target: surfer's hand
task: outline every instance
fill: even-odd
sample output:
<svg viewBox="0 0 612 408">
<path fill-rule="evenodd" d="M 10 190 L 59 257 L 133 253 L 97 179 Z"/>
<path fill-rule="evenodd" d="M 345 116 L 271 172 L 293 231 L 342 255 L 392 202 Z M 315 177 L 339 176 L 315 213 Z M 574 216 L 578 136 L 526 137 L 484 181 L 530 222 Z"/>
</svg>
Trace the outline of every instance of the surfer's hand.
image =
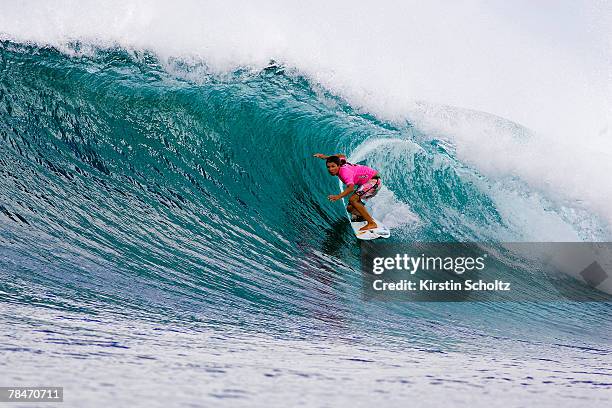
<svg viewBox="0 0 612 408">
<path fill-rule="evenodd" d="M 312 156 L 318 158 L 322 159 L 325 159 L 326 157 L 326 155 L 319 153 L 317 153 Z"/>
<path fill-rule="evenodd" d="M 333 202 L 339 200 L 341 197 L 338 195 L 330 195 L 329 194 L 328 199 Z"/>
</svg>

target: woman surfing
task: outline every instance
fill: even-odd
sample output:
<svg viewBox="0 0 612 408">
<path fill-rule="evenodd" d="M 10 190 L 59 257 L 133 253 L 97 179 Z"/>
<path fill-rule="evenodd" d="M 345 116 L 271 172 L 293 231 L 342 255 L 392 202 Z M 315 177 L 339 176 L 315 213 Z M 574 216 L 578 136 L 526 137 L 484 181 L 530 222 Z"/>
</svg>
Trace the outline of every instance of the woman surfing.
<svg viewBox="0 0 612 408">
<path fill-rule="evenodd" d="M 342 182 L 346 185 L 346 189 L 341 193 L 337 195 L 329 195 L 328 199 L 333 202 L 350 195 L 347 207 L 347 211 L 353 215 L 353 221 L 360 221 L 359 216 L 368 223 L 360 228 L 360 232 L 377 228 L 377 224 L 367 210 L 362 200 L 370 199 L 376 195 L 381 187 L 381 182 L 377 171 L 367 166 L 348 163 L 344 154 L 338 154 L 329 156 L 319 153 L 312 155 L 315 157 L 326 160 L 327 169 L 330 175 L 339 177 Z"/>
</svg>

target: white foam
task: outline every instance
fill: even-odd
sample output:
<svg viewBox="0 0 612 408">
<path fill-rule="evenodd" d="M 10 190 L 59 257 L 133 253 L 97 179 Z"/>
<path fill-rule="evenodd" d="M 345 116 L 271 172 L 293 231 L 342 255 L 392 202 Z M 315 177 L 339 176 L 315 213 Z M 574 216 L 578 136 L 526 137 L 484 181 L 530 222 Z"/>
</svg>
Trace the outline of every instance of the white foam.
<svg viewBox="0 0 612 408">
<path fill-rule="evenodd" d="M 240 66 L 263 67 L 271 57 L 295 68 L 364 109 L 386 119 L 401 120 L 412 118 L 427 129 L 436 129 L 455 140 L 460 156 L 492 175 L 516 174 L 536 186 L 550 190 L 569 200 L 579 200 L 612 222 L 612 186 L 608 180 L 612 164 L 612 50 L 612 2 L 538 1 L 381 1 L 377 2 L 321 1 L 222 2 L 141 0 L 81 1 L 3 1 L 0 5 L 0 32 L 13 39 L 60 46 L 70 40 L 81 40 L 105 46 L 115 43 L 128 48 L 148 48 L 164 59 L 173 56 L 204 59 L 209 67 L 222 72 Z M 481 121 L 479 115 L 463 115 L 458 126 L 430 108 L 437 103 L 489 112 L 528 126 L 538 136 L 522 146 Z M 427 108 L 415 101 L 429 101 Z"/>
<path fill-rule="evenodd" d="M 612 147 L 610 137 L 601 135 L 569 138 L 543 133 L 536 133 L 501 118 L 469 110 L 426 104 L 422 104 L 411 112 L 412 119 L 429 137 L 436 138 L 451 139 L 458 158 L 471 165 L 493 180 L 503 180 L 507 175 L 516 176 L 548 197 L 557 201 L 560 206 L 588 208 L 612 226 L 612 183 L 608 182 L 612 171 Z"/>
<path fill-rule="evenodd" d="M 380 219 L 385 226 L 391 229 L 397 228 L 401 226 L 408 226 L 415 227 L 421 224 L 419 217 L 413 212 L 408 204 L 397 200 L 393 192 L 386 187 L 382 187 L 378 194 L 372 198 L 370 204 L 373 216 L 378 219 Z"/>
</svg>

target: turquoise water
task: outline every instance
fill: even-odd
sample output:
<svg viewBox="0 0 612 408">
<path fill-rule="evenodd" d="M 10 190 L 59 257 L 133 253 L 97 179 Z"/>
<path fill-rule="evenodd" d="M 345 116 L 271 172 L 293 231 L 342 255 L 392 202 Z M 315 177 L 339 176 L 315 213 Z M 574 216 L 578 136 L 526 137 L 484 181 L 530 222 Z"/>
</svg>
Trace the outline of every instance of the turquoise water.
<svg viewBox="0 0 612 408">
<path fill-rule="evenodd" d="M 181 404 L 207 401 L 263 405 L 271 387 L 302 387 L 296 398 L 316 406 L 321 401 L 345 403 L 351 395 L 329 396 L 329 387 L 358 394 L 367 403 L 383 398 L 396 402 L 415 390 L 438 405 L 438 390 L 475 405 L 490 405 L 493 396 L 509 392 L 521 401 L 608 404 L 610 395 L 611 304 L 563 302 L 397 303 L 364 302 L 361 297 L 360 246 L 353 236 L 341 205 L 325 200 L 338 186 L 312 154 L 344 152 L 382 171 L 386 187 L 375 204 L 375 214 L 393 227 L 393 242 L 432 241 L 519 241 L 536 236 L 542 225 L 574 240 L 610 240 L 609 227 L 594 214 L 559 203 L 515 179 L 491 180 L 457 158 L 454 147 L 407 123 L 385 122 L 352 105 L 291 69 L 272 64 L 267 69 L 212 74 L 204 63 L 188 63 L 178 59 L 161 62 L 153 53 L 120 49 L 98 49 L 69 56 L 54 49 L 4 41 L 0 45 L 0 288 L 5 344 L 1 352 L 10 385 L 61 382 L 68 402 L 102 406 L 100 396 L 112 389 L 123 404 L 149 406 L 169 402 L 171 382 L 160 377 L 178 376 Z M 525 290 L 539 298 L 547 288 L 536 273 L 527 269 L 507 271 L 525 279 Z M 165 385 L 161 400 L 148 396 L 158 383 Z M 142 398 L 126 397 L 124 390 L 139 385 Z M 486 392 L 463 393 L 486 383 Z M 78 377 L 83 366 L 95 367 L 94 371 Z M 518 221 L 527 208 L 532 219 Z M 60 360 L 68 372 L 57 369 Z M 201 385 L 187 384 L 191 377 Z"/>
</svg>

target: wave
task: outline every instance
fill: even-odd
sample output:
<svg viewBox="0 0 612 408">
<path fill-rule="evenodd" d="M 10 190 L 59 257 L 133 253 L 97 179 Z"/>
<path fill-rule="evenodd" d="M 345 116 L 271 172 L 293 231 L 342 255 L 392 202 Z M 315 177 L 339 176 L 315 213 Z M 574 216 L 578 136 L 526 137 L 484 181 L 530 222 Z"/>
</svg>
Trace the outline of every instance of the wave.
<svg viewBox="0 0 612 408">
<path fill-rule="evenodd" d="M 516 323 L 517 337 L 554 336 L 560 325 L 585 329 L 598 322 L 603 329 L 592 334 L 597 341 L 606 341 L 606 304 L 591 308 L 523 305 L 505 306 L 488 303 L 455 305 L 427 304 L 410 309 L 399 305 L 384 306 L 359 301 L 359 249 L 346 223 L 343 207 L 325 200 L 338 186 L 311 155 L 316 152 L 348 152 L 352 158 L 381 169 L 387 190 L 374 205 L 377 216 L 394 225 L 396 242 L 445 241 L 602 240 L 611 235 L 604 221 L 580 207 L 568 207 L 516 178 L 492 180 L 457 157 L 457 145 L 427 133 L 409 122 L 386 121 L 364 112 L 293 68 L 272 63 L 262 70 L 243 69 L 223 74 L 210 71 L 208 65 L 175 59 L 168 64 L 150 52 L 108 47 L 70 56 L 53 48 L 5 41 L 0 46 L 1 213 L 0 224 L 2 291 L 5 301 L 95 313 L 108 312 L 173 321 L 244 325 L 260 330 L 327 330 L 398 333 L 433 345 L 451 331 L 455 339 L 476 336 L 483 324 L 489 332 L 503 332 L 505 323 L 489 323 L 491 313 Z M 543 291 L 529 271 L 522 270 L 528 290 Z M 532 322 L 521 328 L 527 315 Z"/>
<path fill-rule="evenodd" d="M 222 4 L 189 0 L 174 2 L 96 1 L 52 0 L 42 5 L 30 1 L 4 2 L 0 8 L 0 37 L 16 41 L 47 45 L 75 54 L 72 44 L 79 43 L 77 54 L 107 47 L 151 51 L 163 63 L 179 58 L 206 65 L 208 70 L 228 75 L 242 68 L 261 70 L 273 58 L 288 67 L 294 67 L 309 80 L 342 97 L 354 107 L 402 127 L 407 120 L 427 134 L 453 141 L 459 158 L 492 179 L 517 175 L 536 190 L 594 212 L 608 223 L 612 223 L 612 188 L 605 177 L 612 171 L 610 156 L 611 103 L 609 74 L 612 62 L 609 44 L 612 11 L 608 2 L 579 3 L 567 2 L 542 12 L 542 5 L 528 3 L 520 6 L 480 1 L 463 4 L 381 1 L 374 6 L 343 1 L 302 3 L 273 1 L 249 6 L 231 0 Z M 481 112 L 491 113 L 528 127 L 529 138 L 516 139 L 516 128 Z M 197 81 L 199 74 L 197 69 L 191 77 Z"/>
</svg>

